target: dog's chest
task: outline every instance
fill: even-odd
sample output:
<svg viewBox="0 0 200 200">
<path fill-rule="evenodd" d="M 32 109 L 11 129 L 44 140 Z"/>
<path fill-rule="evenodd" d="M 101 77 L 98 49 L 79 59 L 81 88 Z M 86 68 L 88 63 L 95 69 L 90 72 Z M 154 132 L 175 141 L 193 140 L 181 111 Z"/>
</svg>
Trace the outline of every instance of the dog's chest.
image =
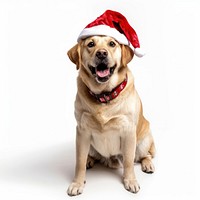
<svg viewBox="0 0 200 200">
<path fill-rule="evenodd" d="M 121 142 L 120 135 L 118 132 L 111 130 L 109 131 L 107 131 L 102 134 L 100 134 L 97 132 L 92 133 L 91 142 L 91 144 L 101 155 L 105 157 L 109 157 L 115 155 L 121 154 Z"/>
<path fill-rule="evenodd" d="M 121 138 L 126 136 L 126 135 L 128 131 L 126 130 L 130 129 L 130 124 L 132 124 L 130 120 L 130 116 L 124 115 L 118 115 L 111 117 L 104 115 L 101 113 L 95 115 L 95 116 L 89 113 L 85 112 L 82 116 L 81 121 L 81 127 L 86 130 L 87 130 L 87 133 L 91 134 L 91 144 L 99 153 L 105 157 L 109 157 L 113 155 L 121 154 Z"/>
</svg>

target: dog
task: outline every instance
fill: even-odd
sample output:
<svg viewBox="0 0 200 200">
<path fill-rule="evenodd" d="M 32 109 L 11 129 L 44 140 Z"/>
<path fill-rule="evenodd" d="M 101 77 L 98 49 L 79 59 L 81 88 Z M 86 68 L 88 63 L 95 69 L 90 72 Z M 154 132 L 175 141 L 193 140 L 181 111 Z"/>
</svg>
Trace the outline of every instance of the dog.
<svg viewBox="0 0 200 200">
<path fill-rule="evenodd" d="M 76 66 L 79 71 L 77 82 L 77 94 L 75 102 L 75 117 L 77 121 L 76 146 L 76 161 L 75 176 L 73 181 L 70 185 L 67 192 L 71 196 L 80 195 L 83 191 L 85 182 L 86 168 L 92 168 L 97 160 L 111 168 L 116 168 L 123 167 L 123 181 L 125 189 L 133 193 L 137 193 L 140 188 L 134 172 L 134 162 L 140 162 L 142 171 L 148 173 L 153 173 L 155 169 L 152 160 L 155 154 L 155 147 L 153 138 L 151 132 L 149 122 L 144 118 L 142 104 L 134 85 L 134 81 L 133 76 L 127 65 L 132 59 L 134 55 L 133 51 L 129 46 L 118 43 L 114 38 L 107 36 L 93 36 L 80 40 L 77 44 L 68 51 L 69 58 Z"/>
</svg>

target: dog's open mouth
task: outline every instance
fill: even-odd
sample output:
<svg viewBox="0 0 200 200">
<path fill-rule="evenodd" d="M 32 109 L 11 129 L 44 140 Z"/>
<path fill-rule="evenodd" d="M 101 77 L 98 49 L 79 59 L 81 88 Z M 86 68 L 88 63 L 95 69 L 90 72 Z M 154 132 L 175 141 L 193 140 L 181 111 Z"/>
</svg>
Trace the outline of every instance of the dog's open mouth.
<svg viewBox="0 0 200 200">
<path fill-rule="evenodd" d="M 107 81 L 112 75 L 113 74 L 116 67 L 116 65 L 112 66 L 114 67 L 109 67 L 105 64 L 103 63 L 98 64 L 96 67 L 90 66 L 89 67 L 89 68 L 91 72 L 96 78 L 98 82 L 102 82 L 102 83 Z"/>
</svg>

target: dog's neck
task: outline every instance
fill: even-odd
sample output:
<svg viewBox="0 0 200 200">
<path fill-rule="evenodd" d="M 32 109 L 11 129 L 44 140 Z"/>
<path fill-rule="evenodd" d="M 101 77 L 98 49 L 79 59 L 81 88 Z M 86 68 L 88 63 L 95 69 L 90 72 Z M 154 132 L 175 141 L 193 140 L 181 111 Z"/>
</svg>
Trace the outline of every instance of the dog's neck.
<svg viewBox="0 0 200 200">
<path fill-rule="evenodd" d="M 96 94 L 89 89 L 89 92 L 98 102 L 103 103 L 108 103 L 112 100 L 116 98 L 117 98 L 117 97 L 123 90 L 126 86 L 127 85 L 128 77 L 126 74 L 126 78 L 117 86 L 109 92 L 103 92 L 99 94 Z"/>
</svg>

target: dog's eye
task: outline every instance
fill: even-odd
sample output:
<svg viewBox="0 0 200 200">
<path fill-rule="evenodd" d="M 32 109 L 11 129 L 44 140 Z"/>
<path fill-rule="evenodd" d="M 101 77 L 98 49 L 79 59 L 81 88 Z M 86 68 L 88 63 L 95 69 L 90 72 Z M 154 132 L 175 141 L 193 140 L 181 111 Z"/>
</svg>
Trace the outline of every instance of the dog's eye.
<svg viewBox="0 0 200 200">
<path fill-rule="evenodd" d="M 94 42 L 89 42 L 87 46 L 90 48 L 95 46 Z"/>
<path fill-rule="evenodd" d="M 116 46 L 115 42 L 111 41 L 110 40 L 109 46 L 114 47 Z"/>
</svg>

